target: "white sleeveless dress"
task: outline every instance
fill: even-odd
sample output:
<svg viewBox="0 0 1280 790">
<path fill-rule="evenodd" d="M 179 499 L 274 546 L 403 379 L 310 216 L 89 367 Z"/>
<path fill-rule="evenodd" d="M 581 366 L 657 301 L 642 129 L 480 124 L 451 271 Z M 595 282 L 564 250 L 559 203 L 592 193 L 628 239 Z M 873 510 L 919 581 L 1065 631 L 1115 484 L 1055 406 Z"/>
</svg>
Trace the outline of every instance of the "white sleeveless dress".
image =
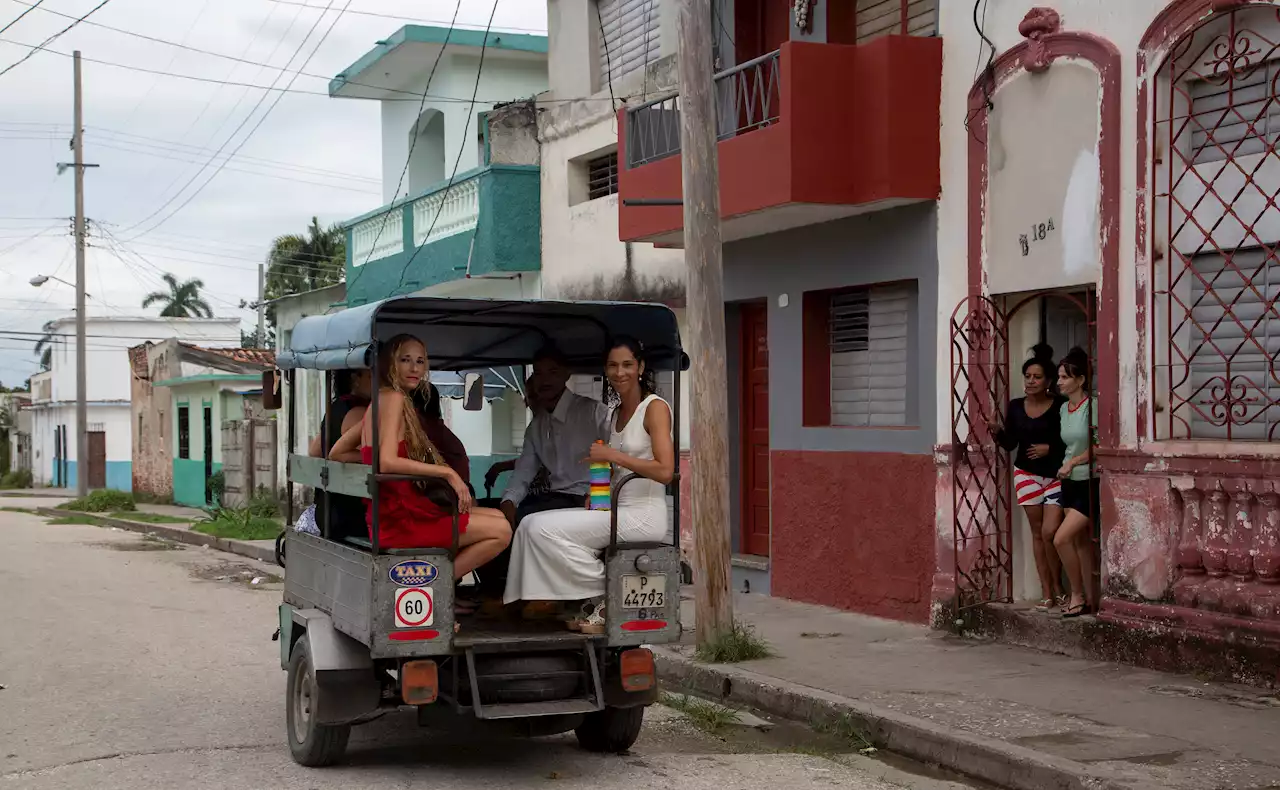
<svg viewBox="0 0 1280 790">
<path fill-rule="evenodd" d="M 527 516 L 515 532 L 504 602 L 554 600 L 584 600 L 603 596 L 605 587 L 605 570 L 601 553 L 609 544 L 610 512 L 586 510 L 582 508 L 547 511 Z M 623 487 L 618 504 L 618 538 L 620 542 L 648 542 L 665 540 L 669 528 L 665 486 L 648 478 L 637 478 Z M 644 426 L 647 409 L 656 402 L 670 407 L 655 394 L 644 399 L 622 431 L 616 431 L 617 411 L 610 417 L 611 431 L 610 446 L 631 457 L 646 460 L 654 459 L 651 439 Z M 629 473 L 626 469 L 615 468 L 614 479 Z"/>
</svg>

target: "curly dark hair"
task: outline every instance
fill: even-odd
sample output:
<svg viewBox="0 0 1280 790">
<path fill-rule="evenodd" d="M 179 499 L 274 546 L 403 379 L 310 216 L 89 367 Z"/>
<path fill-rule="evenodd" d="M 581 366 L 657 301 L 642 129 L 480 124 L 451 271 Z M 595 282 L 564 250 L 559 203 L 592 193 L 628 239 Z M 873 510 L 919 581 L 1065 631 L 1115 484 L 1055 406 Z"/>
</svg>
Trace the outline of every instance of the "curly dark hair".
<svg viewBox="0 0 1280 790">
<path fill-rule="evenodd" d="M 656 374 L 647 364 L 643 344 L 636 338 L 625 335 L 619 335 L 612 339 L 606 352 L 606 366 L 608 354 L 617 349 L 622 348 L 628 349 L 644 369 L 639 376 L 638 382 L 643 398 L 656 393 Z M 615 405 L 620 401 L 620 397 L 610 384 L 607 374 L 604 378 L 604 386 L 605 402 L 610 405 Z"/>
</svg>

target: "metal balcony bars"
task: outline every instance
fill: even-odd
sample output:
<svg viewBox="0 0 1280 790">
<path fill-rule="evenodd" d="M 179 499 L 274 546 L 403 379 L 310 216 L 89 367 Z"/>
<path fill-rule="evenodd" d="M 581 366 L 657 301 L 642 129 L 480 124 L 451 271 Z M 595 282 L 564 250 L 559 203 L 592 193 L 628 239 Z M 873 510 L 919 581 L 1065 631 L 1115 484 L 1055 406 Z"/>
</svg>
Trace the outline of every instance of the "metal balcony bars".
<svg viewBox="0 0 1280 790">
<path fill-rule="evenodd" d="M 721 141 L 771 125 L 780 119 L 780 51 L 774 51 L 719 73 L 715 77 L 717 137 Z M 680 153 L 680 94 L 672 94 L 628 109 L 627 140 L 627 167 L 636 167 L 654 162 Z"/>
</svg>

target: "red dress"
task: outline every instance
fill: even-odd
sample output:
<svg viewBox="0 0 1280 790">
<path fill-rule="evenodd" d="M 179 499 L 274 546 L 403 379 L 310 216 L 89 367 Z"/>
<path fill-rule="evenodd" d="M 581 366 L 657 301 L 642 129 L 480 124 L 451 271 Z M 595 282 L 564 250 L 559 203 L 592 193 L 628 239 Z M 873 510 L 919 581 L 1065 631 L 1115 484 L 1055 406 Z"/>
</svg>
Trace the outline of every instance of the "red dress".
<svg viewBox="0 0 1280 790">
<path fill-rule="evenodd" d="M 379 512 L 380 530 L 379 543 L 381 548 L 451 548 L 453 544 L 452 515 L 433 502 L 410 481 L 386 481 L 379 484 Z M 372 447 L 364 446 L 360 448 L 363 463 L 372 465 Z M 367 500 L 366 521 L 372 541 L 372 500 Z M 460 514 L 459 519 L 459 531 L 465 533 L 470 514 Z M 402 440 L 398 449 L 399 457 L 407 457 L 407 443 Z"/>
</svg>

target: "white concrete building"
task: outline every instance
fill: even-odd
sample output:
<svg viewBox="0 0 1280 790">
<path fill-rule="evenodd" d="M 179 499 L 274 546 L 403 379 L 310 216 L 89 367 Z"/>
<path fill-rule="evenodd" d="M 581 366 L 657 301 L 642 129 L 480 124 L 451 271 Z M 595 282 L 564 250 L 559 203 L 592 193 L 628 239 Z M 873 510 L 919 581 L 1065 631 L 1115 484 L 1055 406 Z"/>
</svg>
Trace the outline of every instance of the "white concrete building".
<svg viewBox="0 0 1280 790">
<path fill-rule="evenodd" d="M 132 489 L 131 368 L 127 349 L 147 340 L 159 341 L 174 337 L 212 348 L 238 347 L 241 341 L 239 318 L 183 319 L 144 317 L 89 316 L 86 321 L 86 371 L 88 414 L 90 488 Z M 32 377 L 32 469 L 35 484 L 74 487 L 77 478 L 76 405 L 76 336 L 74 316 L 52 321 L 47 327 L 53 341 L 50 370 Z"/>
</svg>

